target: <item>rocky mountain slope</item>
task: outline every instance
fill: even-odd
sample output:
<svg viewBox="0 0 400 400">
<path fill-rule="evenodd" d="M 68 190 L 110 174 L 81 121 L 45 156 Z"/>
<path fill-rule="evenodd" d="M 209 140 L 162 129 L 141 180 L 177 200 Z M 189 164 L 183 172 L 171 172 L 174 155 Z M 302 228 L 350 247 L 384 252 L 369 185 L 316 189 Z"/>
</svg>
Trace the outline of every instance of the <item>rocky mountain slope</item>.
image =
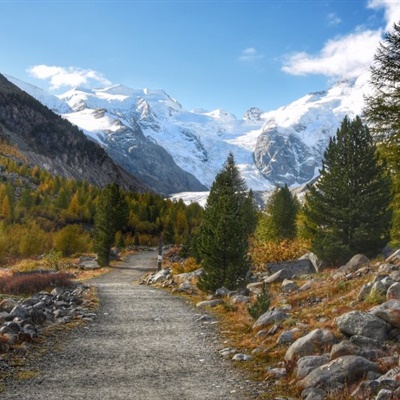
<svg viewBox="0 0 400 400">
<path fill-rule="evenodd" d="M 134 89 L 121 85 L 100 89 L 76 88 L 58 97 L 52 96 L 39 89 L 10 77 L 8 78 L 59 114 L 82 129 L 87 135 L 101 144 L 115 161 L 153 186 L 163 185 L 162 189 L 170 192 L 205 190 L 204 186 L 210 186 L 231 151 L 248 186 L 254 190 L 268 190 L 277 184 L 301 185 L 315 177 L 321 164 L 322 156 L 330 137 L 334 135 L 345 115 L 352 118 L 361 113 L 363 104 L 363 96 L 368 89 L 369 74 L 367 72 L 355 80 L 338 82 L 327 91 L 312 93 L 278 110 L 266 112 L 254 107 L 248 110 L 240 120 L 232 114 L 221 110 L 209 112 L 202 110 L 187 111 L 175 100 L 162 90 Z M 179 173 L 173 166 L 173 160 L 186 174 Z M 204 185 L 200 185 L 193 176 Z"/>
<path fill-rule="evenodd" d="M 5 141 L 18 146 L 19 150 L 25 155 L 30 162 L 55 174 L 60 174 L 69 178 L 84 179 L 96 185 L 103 186 L 109 183 L 116 182 L 126 189 L 142 191 L 149 190 L 145 185 L 117 165 L 113 161 L 100 146 L 91 141 L 80 131 L 66 120 L 55 114 L 32 97 L 7 80 L 4 76 L 0 75 L 0 138 Z"/>
<path fill-rule="evenodd" d="M 199 191 L 207 189 L 196 178 L 178 166 L 174 161 L 172 156 L 161 146 L 145 137 L 141 128 L 129 111 L 121 111 L 119 107 L 123 100 L 123 90 L 117 94 L 113 88 L 94 92 L 78 88 L 63 95 L 61 99 L 50 95 L 38 88 L 7 76 L 7 78 L 47 106 L 53 111 L 59 114 L 84 131 L 88 137 L 98 143 L 116 163 L 155 191 L 165 194 L 186 191 Z M 111 98 L 114 102 L 112 107 L 108 104 Z"/>
</svg>

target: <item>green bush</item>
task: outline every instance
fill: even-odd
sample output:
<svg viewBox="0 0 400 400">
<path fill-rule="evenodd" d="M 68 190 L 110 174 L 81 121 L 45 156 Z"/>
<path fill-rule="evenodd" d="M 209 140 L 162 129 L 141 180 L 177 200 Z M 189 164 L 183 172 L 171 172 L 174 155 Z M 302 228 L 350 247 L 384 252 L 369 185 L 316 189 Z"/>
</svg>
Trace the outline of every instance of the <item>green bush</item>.
<svg viewBox="0 0 400 400">
<path fill-rule="evenodd" d="M 257 297 L 255 303 L 254 303 L 248 307 L 248 311 L 251 316 L 254 320 L 256 320 L 269 309 L 270 303 L 271 301 L 269 292 L 265 283 L 262 289 L 262 291 Z"/>
</svg>

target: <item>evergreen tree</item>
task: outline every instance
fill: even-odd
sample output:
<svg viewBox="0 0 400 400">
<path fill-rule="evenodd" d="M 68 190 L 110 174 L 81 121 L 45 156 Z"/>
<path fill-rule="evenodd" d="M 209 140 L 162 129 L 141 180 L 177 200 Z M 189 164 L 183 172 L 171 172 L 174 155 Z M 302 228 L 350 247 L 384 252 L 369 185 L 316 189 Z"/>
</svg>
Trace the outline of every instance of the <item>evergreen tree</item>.
<svg viewBox="0 0 400 400">
<path fill-rule="evenodd" d="M 371 128 L 371 132 L 379 139 L 379 149 L 380 153 L 387 162 L 392 174 L 394 189 L 394 196 L 392 207 L 394 211 L 393 220 L 393 227 L 391 233 L 392 239 L 400 242 L 400 84 L 400 24 L 394 24 L 394 30 L 386 34 L 384 40 L 377 49 L 374 59 L 374 64 L 371 68 L 371 76 L 370 83 L 373 88 L 373 93 L 365 98 L 366 104 L 364 111 L 367 122 Z"/>
<path fill-rule="evenodd" d="M 367 126 L 363 125 L 359 116 L 352 122 L 346 116 L 337 132 L 336 137 L 332 138 L 324 154 L 323 164 L 320 177 L 315 186 L 310 187 L 306 197 L 306 202 L 304 211 L 306 216 L 306 226 L 311 235 L 313 251 L 324 261 L 334 264 L 343 263 L 356 253 L 362 253 L 368 256 L 376 255 L 385 245 L 389 238 L 389 234 L 391 215 L 389 208 L 391 198 L 390 189 L 390 179 L 378 159 L 375 146 Z"/>
<path fill-rule="evenodd" d="M 198 233 L 198 249 L 204 271 L 199 283 L 201 289 L 207 291 L 213 291 L 220 287 L 224 286 L 230 289 L 235 289 L 244 284 L 246 275 L 249 269 L 248 244 L 248 238 L 250 231 L 249 224 L 246 220 L 249 206 L 247 188 L 235 164 L 234 156 L 230 153 L 222 170 L 216 177 L 212 185 Z"/>
<path fill-rule="evenodd" d="M 118 185 L 114 183 L 106 186 L 101 192 L 99 197 L 94 220 L 95 220 L 94 233 L 94 242 L 93 246 L 98 258 L 98 262 L 100 266 L 105 266 L 109 264 L 110 258 L 110 251 L 115 239 L 115 234 L 120 230 L 122 230 L 128 221 L 128 206 L 124 195 Z"/>
<path fill-rule="evenodd" d="M 281 241 L 287 239 L 294 239 L 296 236 L 296 218 L 299 208 L 299 204 L 296 197 L 291 193 L 287 185 L 283 186 L 284 187 L 277 186 L 268 201 L 266 206 L 265 213 L 260 219 L 257 228 L 256 235 L 257 239 L 264 241 Z"/>
</svg>

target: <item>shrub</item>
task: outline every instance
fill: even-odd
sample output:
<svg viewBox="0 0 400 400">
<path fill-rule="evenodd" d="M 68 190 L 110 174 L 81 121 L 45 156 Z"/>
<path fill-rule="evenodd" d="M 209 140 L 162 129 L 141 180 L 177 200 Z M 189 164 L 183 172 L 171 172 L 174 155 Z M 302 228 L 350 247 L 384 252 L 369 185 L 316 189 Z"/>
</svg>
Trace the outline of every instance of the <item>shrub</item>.
<svg viewBox="0 0 400 400">
<path fill-rule="evenodd" d="M 80 253 L 85 252 L 89 250 L 89 243 L 90 241 L 89 234 L 83 230 L 81 226 L 75 224 L 73 225 L 68 225 L 63 228 L 55 234 L 54 239 L 54 247 L 61 252 L 63 256 L 68 257 Z"/>
<path fill-rule="evenodd" d="M 26 274 L 18 276 L 10 276 L 2 279 L 0 285 L 0 291 L 3 293 L 17 295 L 29 295 L 58 286 L 70 286 L 72 283 L 69 275 L 66 273 L 60 272 L 62 273 L 55 273 L 44 274 L 40 273 L 34 274 Z"/>
<path fill-rule="evenodd" d="M 264 284 L 262 291 L 257 297 L 255 303 L 254 303 L 248 307 L 248 311 L 251 316 L 254 320 L 256 320 L 263 314 L 268 310 L 271 302 L 270 295 L 268 291 L 267 286 L 268 285 Z"/>
<path fill-rule="evenodd" d="M 310 248 L 310 242 L 305 239 L 296 239 L 292 240 L 286 240 L 279 242 L 266 241 L 266 242 L 254 241 L 251 252 L 251 256 L 254 263 L 258 269 L 262 270 L 265 263 L 280 262 L 296 259 L 308 252 Z"/>
</svg>

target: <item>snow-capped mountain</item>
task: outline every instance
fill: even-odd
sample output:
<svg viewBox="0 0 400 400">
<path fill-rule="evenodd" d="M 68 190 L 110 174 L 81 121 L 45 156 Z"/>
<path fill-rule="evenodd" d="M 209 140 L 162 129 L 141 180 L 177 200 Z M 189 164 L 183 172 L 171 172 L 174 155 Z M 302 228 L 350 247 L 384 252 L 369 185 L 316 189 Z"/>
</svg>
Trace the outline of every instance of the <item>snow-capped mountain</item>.
<svg viewBox="0 0 400 400">
<path fill-rule="evenodd" d="M 248 186 L 254 190 L 268 190 L 278 183 L 287 183 L 294 186 L 303 184 L 315 177 L 320 166 L 323 153 L 330 137 L 334 135 L 345 115 L 351 118 L 361 113 L 364 94 L 368 87 L 369 76 L 367 72 L 356 80 L 339 82 L 327 91 L 309 94 L 286 106 L 267 113 L 253 106 L 240 120 L 227 111 L 186 110 L 175 100 L 162 90 L 134 89 L 121 85 L 100 89 L 75 88 L 57 98 L 8 76 L 8 79 L 83 130 L 90 138 L 101 143 L 114 160 L 129 171 L 136 173 L 140 166 L 132 166 L 132 159 L 137 159 L 141 162 L 150 162 L 165 171 L 171 164 L 163 165 L 165 156 L 160 153 L 152 153 L 155 147 L 165 149 L 177 165 L 189 175 L 170 174 L 165 186 L 172 185 L 178 180 L 194 176 L 204 185 L 209 187 L 231 151 L 234 155 L 236 162 Z M 183 191 L 202 191 L 194 181 L 173 187 L 181 187 Z M 147 184 L 151 186 L 154 175 Z"/>
</svg>

